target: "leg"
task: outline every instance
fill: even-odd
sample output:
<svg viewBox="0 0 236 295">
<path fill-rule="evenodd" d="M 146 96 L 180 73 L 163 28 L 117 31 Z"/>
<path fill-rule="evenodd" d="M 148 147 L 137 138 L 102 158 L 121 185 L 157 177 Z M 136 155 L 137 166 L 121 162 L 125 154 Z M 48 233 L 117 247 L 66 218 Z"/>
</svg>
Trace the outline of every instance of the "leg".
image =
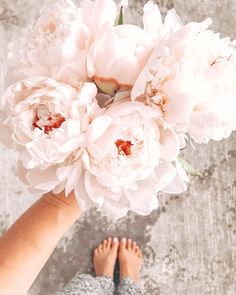
<svg viewBox="0 0 236 295">
<path fill-rule="evenodd" d="M 114 238 L 114 239 L 110 238 L 105 240 L 95 249 L 93 258 L 96 275 L 96 279 L 90 275 L 76 275 L 66 288 L 55 294 L 56 295 L 113 295 L 115 290 L 113 279 L 115 264 L 117 257 L 117 253 L 119 244 L 118 239 Z"/>
<path fill-rule="evenodd" d="M 101 286 L 103 286 L 104 293 L 102 294 L 113 294 L 115 289 L 113 280 L 114 278 L 114 274 L 115 264 L 117 259 L 117 255 L 119 244 L 119 242 L 117 238 L 107 238 L 109 239 L 103 241 L 95 250 L 94 253 L 94 257 L 93 259 L 96 276 L 96 280 L 100 282 Z M 112 283 L 112 287 L 108 288 L 107 285 L 107 278 L 108 280 L 109 278 Z M 107 289 L 108 290 L 109 288 L 109 293 L 105 293 Z"/>
<path fill-rule="evenodd" d="M 127 239 L 123 239 L 120 243 L 119 250 L 120 274 L 120 283 L 117 290 L 118 294 L 123 295 L 144 295 L 138 285 L 140 279 L 140 275 L 142 263 L 142 254 L 140 249 L 135 242 L 130 239 L 126 240 Z"/>
<path fill-rule="evenodd" d="M 114 284 L 111 278 L 107 277 L 101 277 L 100 280 L 91 276 L 92 275 L 82 274 L 84 275 L 77 274 L 67 286 L 63 289 L 55 293 L 54 295 L 112 295 L 114 290 Z"/>
<path fill-rule="evenodd" d="M 141 289 L 138 285 L 137 283 L 136 283 L 132 280 L 128 278 L 123 278 L 125 279 L 122 279 L 118 287 L 117 291 L 117 295 L 144 295 L 144 294 Z"/>
</svg>

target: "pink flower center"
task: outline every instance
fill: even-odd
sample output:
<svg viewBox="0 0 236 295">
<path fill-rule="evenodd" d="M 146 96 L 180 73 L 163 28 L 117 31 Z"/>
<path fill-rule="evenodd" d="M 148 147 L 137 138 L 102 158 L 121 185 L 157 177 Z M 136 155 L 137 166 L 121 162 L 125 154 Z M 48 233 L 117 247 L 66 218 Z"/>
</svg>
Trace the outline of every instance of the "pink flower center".
<svg viewBox="0 0 236 295">
<path fill-rule="evenodd" d="M 131 146 L 134 145 L 130 142 L 132 141 L 126 141 L 119 139 L 118 139 L 115 144 L 116 144 L 116 145 L 118 149 L 119 154 L 125 154 L 126 156 L 131 155 Z"/>
<path fill-rule="evenodd" d="M 38 128 L 42 130 L 43 129 L 45 134 L 50 134 L 48 133 L 52 131 L 55 129 L 60 128 L 62 124 L 65 120 L 65 118 L 60 115 L 50 115 L 45 119 L 47 120 L 43 119 L 43 120 L 39 118 L 38 114 L 36 114 L 35 118 L 32 125 L 34 126 L 32 127 Z"/>
</svg>

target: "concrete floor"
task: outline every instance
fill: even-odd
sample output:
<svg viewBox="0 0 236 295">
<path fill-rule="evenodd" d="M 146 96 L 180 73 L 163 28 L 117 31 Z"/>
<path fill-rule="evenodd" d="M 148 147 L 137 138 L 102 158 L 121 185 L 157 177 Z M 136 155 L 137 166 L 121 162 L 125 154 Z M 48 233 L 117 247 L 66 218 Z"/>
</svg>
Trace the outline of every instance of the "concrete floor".
<svg viewBox="0 0 236 295">
<path fill-rule="evenodd" d="M 199 147 L 198 152 L 188 149 L 184 154 L 190 159 L 194 166 L 203 172 L 204 177 L 192 179 L 187 193 L 179 196 L 159 195 L 160 209 L 147 217 L 142 217 L 132 214 L 115 224 L 94 211 L 85 214 L 62 239 L 29 293 L 31 295 L 49 295 L 58 288 L 63 286 L 73 277 L 76 272 L 92 272 L 91 253 L 96 244 L 108 236 L 130 237 L 136 240 L 143 250 L 145 261 L 142 277 L 142 283 L 146 295 L 236 295 L 236 133 L 228 140 Z M 16 168 L 16 159 L 13 153 L 0 145 L 0 233 L 3 233 L 10 224 L 31 204 L 39 197 L 30 195 L 23 184 L 17 179 Z M 236 38 L 236 0 L 158 0 L 159 5 L 164 14 L 168 9 L 174 7 L 184 20 L 202 20 L 208 16 L 212 17 L 214 21 L 214 30 Z M 48 1 L 45 0 L 0 0 L 0 32 L 2 36 L 0 42 L 0 59 L 8 39 L 14 38 L 15 33 L 19 34 L 21 30 L 30 20 L 35 18 L 40 7 Z M 132 10 L 126 19 L 133 17 L 138 24 L 138 17 L 142 10 L 141 5 L 146 1 L 138 1 L 130 0 Z"/>
</svg>

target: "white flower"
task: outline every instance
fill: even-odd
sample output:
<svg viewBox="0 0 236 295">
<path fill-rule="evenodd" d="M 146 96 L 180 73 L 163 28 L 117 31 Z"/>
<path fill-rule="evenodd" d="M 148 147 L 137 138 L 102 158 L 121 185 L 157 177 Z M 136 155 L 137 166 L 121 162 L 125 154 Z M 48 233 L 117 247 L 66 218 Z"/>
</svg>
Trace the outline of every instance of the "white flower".
<svg viewBox="0 0 236 295">
<path fill-rule="evenodd" d="M 84 0 L 81 2 L 81 6 L 83 13 L 83 20 L 84 22 L 88 27 L 91 33 L 91 39 L 93 42 L 97 34 L 103 27 L 115 25 L 118 9 L 114 1 L 112 0 L 98 0 L 92 1 L 88 0 Z"/>
<path fill-rule="evenodd" d="M 78 161 L 84 141 L 84 135 L 95 114 L 99 109 L 96 99 L 97 89 L 94 83 L 89 83 L 81 84 L 79 89 L 72 88 L 71 86 L 61 83 L 49 78 L 39 77 L 33 77 L 19 82 L 9 87 L 3 96 L 1 107 L 5 114 L 5 118 L 1 130 L 1 135 L 0 140 L 7 145 L 19 152 L 19 158 L 22 167 L 21 171 L 25 171 L 29 184 L 34 185 L 38 184 L 38 188 L 47 190 L 48 186 L 42 180 L 42 179 L 49 183 L 49 179 L 54 179 L 53 184 L 60 182 L 56 175 L 58 168 L 76 160 Z"/>
<path fill-rule="evenodd" d="M 170 129 L 166 127 L 160 119 L 160 111 L 154 109 L 139 102 L 134 102 L 126 101 L 111 105 L 102 116 L 98 116 L 91 124 L 88 129 L 86 137 L 86 148 L 84 151 L 83 158 L 85 169 L 84 176 L 84 182 L 80 182 L 75 189 L 76 194 L 81 205 L 85 209 L 94 204 L 105 214 L 118 218 L 123 216 L 130 210 L 134 211 L 142 215 L 148 214 L 154 209 L 158 207 L 157 192 L 165 189 L 173 182 L 178 172 L 172 162 L 176 160 L 180 149 L 179 142 L 174 132 Z"/>
<path fill-rule="evenodd" d="M 0 36 L 1 40 L 0 55 L 0 97 L 5 90 L 6 78 L 8 67 L 7 63 L 6 62 L 6 51 L 7 37 L 4 29 L 1 25 L 0 28 Z"/>
<path fill-rule="evenodd" d="M 89 77 L 93 78 L 98 87 L 105 93 L 113 95 L 120 90 L 130 90 L 147 61 L 153 49 L 153 40 L 145 31 L 134 25 L 120 25 L 112 27 L 108 27 L 101 31 L 97 36 L 89 51 L 87 66 Z"/>
<path fill-rule="evenodd" d="M 113 27 L 109 26 L 104 28 L 96 37 L 89 51 L 87 64 L 87 68 L 89 77 L 93 78 L 96 84 L 101 91 L 105 93 L 113 96 L 119 91 L 131 90 L 139 74 L 145 65 L 153 50 L 154 46 L 159 40 L 161 38 L 170 32 L 176 30 L 183 25 L 174 10 L 169 11 L 163 24 L 158 6 L 153 3 L 153 1 L 149 1 L 144 7 L 143 24 L 144 22 L 144 30 L 134 25 L 121 25 Z M 121 3 L 120 5 L 128 3 Z"/>
<path fill-rule="evenodd" d="M 152 1 L 148 1 L 144 6 L 143 22 L 144 26 L 144 30 L 149 33 L 156 42 L 160 41 L 161 39 L 166 37 L 172 32 L 176 31 L 182 27 L 183 25 L 179 17 L 174 9 L 169 10 L 165 18 L 164 23 L 162 20 L 162 16 L 160 11 L 157 5 Z"/>
<path fill-rule="evenodd" d="M 157 46 L 147 64 L 134 85 L 131 96 L 133 100 L 138 98 L 155 107 L 161 108 L 163 112 L 163 119 L 174 127 L 176 131 L 189 134 L 197 143 L 207 143 L 210 139 L 217 140 L 228 137 L 235 128 L 235 101 L 236 85 L 234 79 L 236 72 L 236 50 L 229 38 L 220 39 L 219 34 L 215 34 L 211 31 L 207 29 L 212 20 L 207 20 L 202 23 L 189 23 L 181 28 L 176 32 L 172 33 Z"/>
<path fill-rule="evenodd" d="M 114 25 L 116 17 L 116 4 L 111 0 L 93 1 L 82 1 L 81 7 L 77 7 L 71 0 L 61 1 L 42 10 L 41 14 L 34 28 L 22 38 L 20 45 L 12 43 L 10 47 L 9 62 L 12 66 L 14 73 L 15 79 L 22 79 L 26 77 L 37 76 L 47 76 L 55 79 L 59 81 L 68 83 L 73 85 L 80 81 L 88 81 L 86 66 L 87 52 L 97 33 L 103 26 L 109 24 Z"/>
</svg>

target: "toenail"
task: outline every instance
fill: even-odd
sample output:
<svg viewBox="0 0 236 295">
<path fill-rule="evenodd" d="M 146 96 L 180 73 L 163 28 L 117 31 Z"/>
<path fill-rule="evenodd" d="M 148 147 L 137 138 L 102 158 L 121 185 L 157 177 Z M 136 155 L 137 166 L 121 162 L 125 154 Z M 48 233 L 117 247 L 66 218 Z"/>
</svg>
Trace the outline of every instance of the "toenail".
<svg viewBox="0 0 236 295">
<path fill-rule="evenodd" d="M 116 236 L 114 239 L 113 237 L 113 242 L 118 242 L 118 238 Z"/>
<path fill-rule="evenodd" d="M 127 239 L 126 238 L 122 238 L 122 242 L 126 242 Z"/>
</svg>

